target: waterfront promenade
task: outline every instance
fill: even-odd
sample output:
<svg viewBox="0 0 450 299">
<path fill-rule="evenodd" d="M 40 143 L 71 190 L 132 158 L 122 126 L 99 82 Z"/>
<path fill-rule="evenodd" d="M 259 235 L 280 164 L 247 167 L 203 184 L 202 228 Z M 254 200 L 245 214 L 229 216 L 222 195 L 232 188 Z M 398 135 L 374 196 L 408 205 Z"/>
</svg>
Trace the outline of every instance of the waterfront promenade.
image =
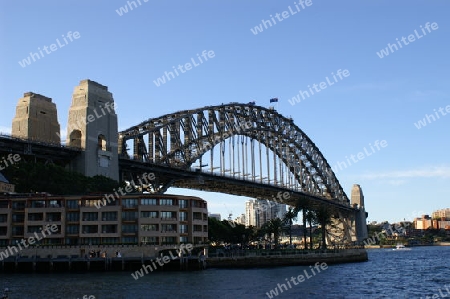
<svg viewBox="0 0 450 299">
<path fill-rule="evenodd" d="M 0 260 L 0 272 L 22 272 L 26 273 L 37 272 L 80 272 L 103 271 L 134 271 L 156 259 L 165 255 L 169 255 L 170 250 L 175 250 L 174 246 L 162 246 L 112 245 L 102 246 L 44 246 L 25 249 L 19 253 Z M 274 250 L 238 250 L 227 252 L 216 251 L 208 255 L 208 248 L 204 246 L 196 246 L 189 255 L 174 259 L 169 263 L 165 264 L 160 270 L 202 270 L 208 268 L 243 268 L 309 265 L 319 262 L 325 262 L 329 264 L 363 262 L 368 260 L 366 249 L 361 248 L 318 250 L 296 250 L 292 249 Z M 120 257 L 115 256 L 120 250 Z M 201 257 L 204 253 L 206 258 Z M 4 251 L 9 248 L 0 249 Z"/>
</svg>

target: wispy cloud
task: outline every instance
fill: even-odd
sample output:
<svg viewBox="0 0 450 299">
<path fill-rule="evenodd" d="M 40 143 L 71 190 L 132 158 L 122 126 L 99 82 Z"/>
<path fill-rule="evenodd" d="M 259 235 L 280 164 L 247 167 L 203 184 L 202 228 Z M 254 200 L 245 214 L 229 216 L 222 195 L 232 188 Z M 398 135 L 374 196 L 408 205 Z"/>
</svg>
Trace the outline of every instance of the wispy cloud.
<svg viewBox="0 0 450 299">
<path fill-rule="evenodd" d="M 371 180 L 378 179 L 391 179 L 394 184 L 396 180 L 399 185 L 405 183 L 405 180 L 399 180 L 405 178 L 450 178 L 450 166 L 430 166 L 428 167 L 424 167 L 416 169 L 394 171 L 375 173 L 365 174 L 361 176 L 365 179 Z"/>
</svg>

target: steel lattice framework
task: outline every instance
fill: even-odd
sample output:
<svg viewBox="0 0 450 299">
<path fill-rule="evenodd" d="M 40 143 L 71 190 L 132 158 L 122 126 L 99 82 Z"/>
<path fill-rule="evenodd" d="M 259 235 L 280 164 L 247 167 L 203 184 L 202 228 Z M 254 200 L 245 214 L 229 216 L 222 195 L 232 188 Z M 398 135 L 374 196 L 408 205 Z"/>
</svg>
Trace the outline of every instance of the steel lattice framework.
<svg viewBox="0 0 450 299">
<path fill-rule="evenodd" d="M 238 172 L 238 177 L 248 180 L 262 183 L 265 179 L 274 185 L 312 195 L 335 200 L 342 204 L 349 204 L 348 198 L 331 168 L 317 147 L 305 133 L 289 118 L 284 117 L 273 109 L 247 104 L 230 103 L 226 105 L 202 107 L 198 109 L 181 111 L 145 121 L 140 124 L 119 133 L 119 153 L 122 158 L 130 158 L 137 161 L 187 170 L 206 153 L 219 144 L 220 149 L 220 161 L 218 167 L 214 167 L 215 161 L 211 153 L 210 171 L 224 175 L 228 173 L 235 178 L 236 168 L 241 166 L 241 162 L 236 163 L 236 146 L 238 154 L 237 159 L 242 160 L 242 168 Z M 133 157 L 128 156 L 127 143 L 129 139 L 133 141 Z M 225 153 L 227 139 L 230 139 L 230 160 L 226 161 L 228 157 Z M 262 161 L 267 160 L 267 177 L 263 178 Z M 261 156 L 261 144 L 266 148 L 266 156 Z M 257 161 L 257 151 L 255 141 L 259 144 L 259 161 Z M 249 138 L 244 145 L 242 139 L 243 135 Z M 235 137 L 241 136 L 236 145 Z M 242 149 L 242 158 L 240 154 L 240 142 Z M 147 142 L 143 139 L 147 134 Z M 231 166 L 227 171 L 226 165 Z M 286 179 L 293 176 L 293 180 Z M 248 142 L 251 148 L 249 152 Z"/>
<path fill-rule="evenodd" d="M 153 171 L 157 177 L 148 190 L 157 193 L 164 193 L 170 186 L 218 192 L 272 200 L 281 192 L 289 191 L 290 197 L 284 203 L 294 205 L 300 200 L 307 198 L 309 205 L 314 207 L 327 206 L 332 214 L 333 224 L 328 228 L 330 237 L 334 243 L 346 244 L 357 241 L 356 234 L 355 218 L 359 211 L 357 207 L 353 207 L 326 159 L 307 135 L 289 118 L 284 117 L 273 109 L 249 104 L 232 103 L 228 104 L 181 111 L 150 119 L 119 133 L 119 148 L 120 164 L 123 178 L 127 170 L 133 179 L 144 172 Z M 209 152 L 209 165 L 202 164 Z M 129 151 L 128 146 L 134 147 Z M 198 166 L 193 165 L 199 162 Z"/>
</svg>

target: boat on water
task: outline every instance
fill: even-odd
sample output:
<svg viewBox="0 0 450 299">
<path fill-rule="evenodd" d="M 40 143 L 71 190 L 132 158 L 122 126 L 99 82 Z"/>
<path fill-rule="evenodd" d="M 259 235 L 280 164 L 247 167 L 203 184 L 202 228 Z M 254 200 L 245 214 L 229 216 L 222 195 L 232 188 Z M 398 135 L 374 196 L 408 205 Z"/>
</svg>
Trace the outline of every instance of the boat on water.
<svg viewBox="0 0 450 299">
<path fill-rule="evenodd" d="M 397 247 L 392 250 L 401 251 L 407 251 L 411 250 L 411 248 L 406 247 L 402 244 L 398 244 L 395 246 Z"/>
</svg>

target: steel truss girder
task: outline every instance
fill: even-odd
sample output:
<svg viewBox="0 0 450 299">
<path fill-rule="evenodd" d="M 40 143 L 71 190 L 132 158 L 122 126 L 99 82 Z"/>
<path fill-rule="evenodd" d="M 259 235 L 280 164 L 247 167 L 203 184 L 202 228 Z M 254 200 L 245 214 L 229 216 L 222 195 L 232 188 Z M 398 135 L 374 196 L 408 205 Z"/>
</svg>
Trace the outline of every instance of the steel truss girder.
<svg viewBox="0 0 450 299">
<path fill-rule="evenodd" d="M 349 204 L 348 198 L 327 161 L 316 146 L 310 139 L 292 120 L 281 115 L 274 110 L 259 106 L 243 104 L 229 104 L 217 106 L 209 106 L 191 110 L 180 111 L 145 121 L 133 127 L 119 133 L 119 140 L 122 158 L 128 158 L 126 150 L 126 142 L 133 139 L 136 148 L 134 156 L 135 160 L 184 169 L 187 169 L 198 159 L 216 145 L 231 137 L 240 135 L 249 137 L 265 145 L 284 163 L 300 185 L 302 191 L 314 195 L 337 200 L 344 205 Z M 149 144 L 145 145 L 143 135 L 149 135 Z"/>
</svg>

